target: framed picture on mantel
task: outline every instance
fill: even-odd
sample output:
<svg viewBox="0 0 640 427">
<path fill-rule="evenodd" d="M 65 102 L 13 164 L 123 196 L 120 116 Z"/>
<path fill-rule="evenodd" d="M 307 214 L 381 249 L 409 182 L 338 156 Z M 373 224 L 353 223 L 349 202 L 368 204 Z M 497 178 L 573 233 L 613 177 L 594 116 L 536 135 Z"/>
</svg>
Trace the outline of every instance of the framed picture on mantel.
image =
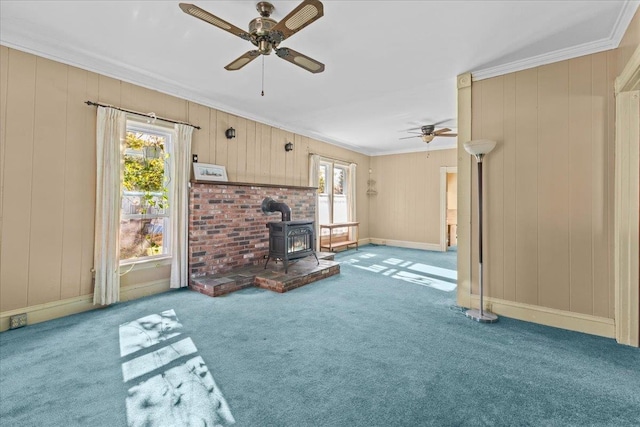
<svg viewBox="0 0 640 427">
<path fill-rule="evenodd" d="M 228 181 L 228 178 L 225 166 L 209 164 L 201 163 L 193 163 L 193 167 L 194 175 L 195 180 L 206 181 Z"/>
</svg>

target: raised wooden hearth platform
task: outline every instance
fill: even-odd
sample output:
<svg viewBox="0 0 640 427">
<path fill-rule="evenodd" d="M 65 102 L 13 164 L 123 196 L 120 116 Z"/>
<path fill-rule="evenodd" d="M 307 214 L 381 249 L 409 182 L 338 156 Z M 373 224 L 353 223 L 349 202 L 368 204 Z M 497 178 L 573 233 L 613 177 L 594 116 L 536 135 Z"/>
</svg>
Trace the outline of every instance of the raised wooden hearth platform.
<svg viewBox="0 0 640 427">
<path fill-rule="evenodd" d="M 286 275 L 282 263 L 271 260 L 265 270 L 264 262 L 258 265 L 237 268 L 225 273 L 218 273 L 193 279 L 189 289 L 214 297 L 223 295 L 253 286 L 278 292 L 283 293 L 336 274 L 340 274 L 340 265 L 334 259 L 334 253 L 318 252 L 319 266 L 313 256 L 308 257 L 290 263 Z"/>
</svg>

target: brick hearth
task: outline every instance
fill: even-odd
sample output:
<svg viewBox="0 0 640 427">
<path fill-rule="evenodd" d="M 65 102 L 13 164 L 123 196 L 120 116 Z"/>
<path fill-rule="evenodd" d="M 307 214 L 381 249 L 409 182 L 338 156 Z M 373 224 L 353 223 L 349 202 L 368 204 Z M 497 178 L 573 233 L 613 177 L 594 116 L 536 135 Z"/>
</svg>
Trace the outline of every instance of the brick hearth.
<svg viewBox="0 0 640 427">
<path fill-rule="evenodd" d="M 190 289 L 212 297 L 217 297 L 250 287 L 257 287 L 281 293 L 286 292 L 340 273 L 340 265 L 333 260 L 334 253 L 319 253 L 319 265 L 312 256 L 296 261 L 289 266 L 288 273 L 285 274 L 282 263 L 275 263 L 266 269 L 263 265 L 247 266 L 236 269 L 226 273 L 218 273 L 193 279 Z"/>
</svg>

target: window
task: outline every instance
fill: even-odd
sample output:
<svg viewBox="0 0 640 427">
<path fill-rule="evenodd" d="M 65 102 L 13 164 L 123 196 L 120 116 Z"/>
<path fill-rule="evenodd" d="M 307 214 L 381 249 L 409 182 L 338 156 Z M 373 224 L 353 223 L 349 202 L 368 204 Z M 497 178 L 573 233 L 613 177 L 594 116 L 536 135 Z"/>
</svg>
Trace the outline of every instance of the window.
<svg viewBox="0 0 640 427">
<path fill-rule="evenodd" d="M 126 140 L 122 149 L 122 157 L 123 173 L 121 198 L 120 247 L 120 262 L 125 262 L 168 255 L 170 222 L 169 217 L 171 209 L 169 205 L 168 183 L 171 175 L 169 158 L 171 149 L 172 132 L 159 127 L 128 121 L 127 125 Z"/>
<path fill-rule="evenodd" d="M 349 181 L 348 166 L 327 160 L 321 160 L 319 167 L 319 186 L 318 190 L 319 196 L 319 220 L 320 224 L 324 224 L 346 222 L 350 221 L 349 214 L 349 204 L 348 191 Z M 346 236 L 348 229 L 334 229 L 334 235 L 338 235 L 342 234 Z M 328 235 L 329 230 L 323 228 L 322 235 Z"/>
</svg>

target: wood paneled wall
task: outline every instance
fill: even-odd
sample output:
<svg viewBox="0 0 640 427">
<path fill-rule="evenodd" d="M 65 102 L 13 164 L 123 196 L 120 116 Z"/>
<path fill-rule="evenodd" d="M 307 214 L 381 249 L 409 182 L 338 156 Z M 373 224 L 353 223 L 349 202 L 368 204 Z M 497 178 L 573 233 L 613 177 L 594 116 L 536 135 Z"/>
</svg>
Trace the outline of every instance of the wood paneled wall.
<svg viewBox="0 0 640 427">
<path fill-rule="evenodd" d="M 608 51 L 472 83 L 472 139 L 495 139 L 499 144 L 485 159 L 485 255 L 485 285 L 488 296 L 498 299 L 607 318 L 614 318 L 614 295 L 612 262 L 614 133 L 615 107 L 613 85 L 616 74 L 616 51 Z M 473 293 L 477 294 L 477 266 L 476 233 L 472 233 L 473 263 Z M 476 193 L 474 189 L 472 230 L 478 230 Z M 476 188 L 475 160 L 472 187 Z"/>
<path fill-rule="evenodd" d="M 312 152 L 358 163 L 358 217 L 362 239 L 368 237 L 368 201 L 366 197 L 369 157 L 364 155 L 148 89 L 15 50 L 0 45 L 0 221 L 0 312 L 92 294 L 95 188 L 95 108 L 86 106 L 83 101 L 91 100 L 192 123 L 203 127 L 193 133 L 193 153 L 198 153 L 200 162 L 226 165 L 230 181 L 308 186 L 308 153 Z M 123 275 L 123 286 L 168 278 L 168 267 L 160 266 Z M 230 125 L 236 129 L 236 138 L 228 141 L 223 133 Z M 283 146 L 290 141 L 294 143 L 294 150 L 286 153 Z"/>
<path fill-rule="evenodd" d="M 370 237 L 376 239 L 418 243 L 417 248 L 432 244 L 434 249 L 440 245 L 440 166 L 457 166 L 457 149 L 433 150 L 429 152 L 422 152 L 371 157 L 372 179 L 376 180 L 377 195 L 369 196 L 370 208 Z"/>
</svg>

